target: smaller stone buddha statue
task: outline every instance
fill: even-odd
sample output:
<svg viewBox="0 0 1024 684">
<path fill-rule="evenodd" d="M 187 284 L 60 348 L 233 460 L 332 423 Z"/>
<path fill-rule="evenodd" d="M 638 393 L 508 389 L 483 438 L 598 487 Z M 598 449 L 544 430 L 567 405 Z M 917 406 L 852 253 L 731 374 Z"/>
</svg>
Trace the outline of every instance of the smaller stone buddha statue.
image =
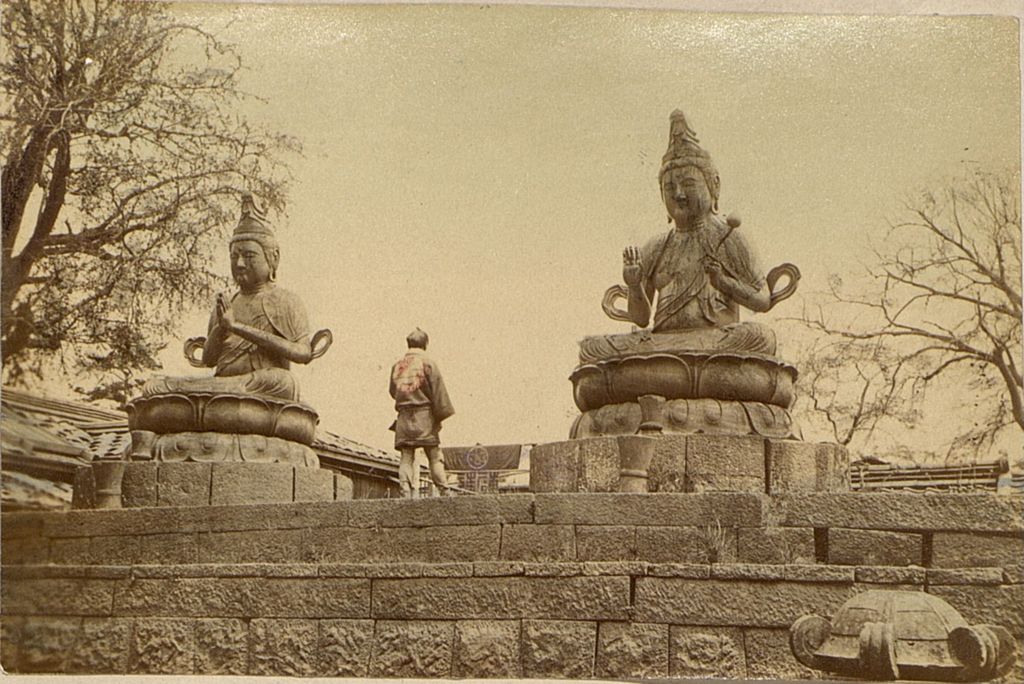
<svg viewBox="0 0 1024 684">
<path fill-rule="evenodd" d="M 316 468 L 317 460 L 309 446 L 314 440 L 317 413 L 299 401 L 299 386 L 290 370 L 290 363 L 308 363 L 326 352 L 332 341 L 330 330 L 323 330 L 311 335 L 306 310 L 297 295 L 275 283 L 281 253 L 273 231 L 250 194 L 242 196 L 241 217 L 230 239 L 231 272 L 238 289 L 233 294 L 218 293 L 210 317 L 207 337 L 187 340 L 184 353 L 192 366 L 214 368 L 213 377 L 166 377 L 153 379 L 143 386 L 141 396 L 127 405 L 133 439 L 132 460 L 290 462 Z"/>
<path fill-rule="evenodd" d="M 273 231 L 250 194 L 242 197 L 241 218 L 230 240 L 231 273 L 239 289 L 234 294 L 218 293 L 210 317 L 207 337 L 190 339 L 186 345 L 186 356 L 193 365 L 216 368 L 213 378 L 174 377 L 153 379 L 143 387 L 143 396 L 186 391 L 225 392 L 261 395 L 295 401 L 299 400 L 299 388 L 289 368 L 292 362 L 306 364 L 327 350 L 311 343 L 307 314 L 299 296 L 275 284 L 280 250 Z M 316 342 L 321 343 L 329 333 L 322 331 Z M 193 356 L 201 347 L 201 360 Z"/>
<path fill-rule="evenodd" d="M 658 175 L 661 194 L 672 228 L 640 246 L 628 246 L 623 252 L 623 285 L 613 286 L 606 292 L 602 306 L 609 317 L 639 326 L 633 332 L 585 337 L 580 343 L 579 366 L 573 374 L 575 398 L 584 415 L 574 428 L 574 436 L 632 432 L 641 421 L 637 397 L 657 394 L 672 403 L 680 431 L 768 432 L 772 436 L 790 436 L 788 416 L 746 419 L 739 414 L 766 413 L 754 404 L 789 408 L 795 371 L 777 359 L 775 332 L 761 323 L 740 320 L 740 309 L 765 312 L 794 292 L 800 271 L 786 263 L 764 275 L 735 215 L 724 218 L 718 213 L 721 182 L 717 169 L 682 111 L 677 110 L 670 116 L 670 140 Z M 782 289 L 773 289 L 783 275 L 789 280 Z M 618 299 L 625 299 L 626 309 L 617 307 Z"/>
</svg>

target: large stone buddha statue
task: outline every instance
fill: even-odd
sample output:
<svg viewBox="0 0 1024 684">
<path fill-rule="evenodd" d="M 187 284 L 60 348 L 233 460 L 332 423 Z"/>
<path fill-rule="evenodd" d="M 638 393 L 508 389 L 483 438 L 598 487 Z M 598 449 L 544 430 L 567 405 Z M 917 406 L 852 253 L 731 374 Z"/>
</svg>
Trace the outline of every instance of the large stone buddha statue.
<svg viewBox="0 0 1024 684">
<path fill-rule="evenodd" d="M 628 246 L 623 253 L 624 284 L 609 288 L 602 307 L 612 319 L 630 322 L 641 329 L 628 333 L 592 336 L 580 341 L 580 365 L 572 375 L 577 404 L 583 413 L 573 428 L 573 437 L 635 432 L 642 419 L 638 398 L 647 394 L 664 398 L 664 421 L 669 431 L 756 434 L 775 437 L 792 437 L 794 431 L 788 413 L 796 371 L 776 358 L 776 340 L 773 331 L 763 324 L 740 320 L 741 308 L 762 313 L 793 293 L 800 271 L 786 263 L 764 275 L 736 217 L 721 218 L 718 209 L 721 177 L 682 111 L 676 110 L 670 117 L 670 139 L 659 174 L 660 190 L 672 227 L 641 246 Z M 783 289 L 772 291 L 781 276 L 789 278 Z M 619 299 L 625 299 L 626 309 L 616 306 Z"/>
</svg>

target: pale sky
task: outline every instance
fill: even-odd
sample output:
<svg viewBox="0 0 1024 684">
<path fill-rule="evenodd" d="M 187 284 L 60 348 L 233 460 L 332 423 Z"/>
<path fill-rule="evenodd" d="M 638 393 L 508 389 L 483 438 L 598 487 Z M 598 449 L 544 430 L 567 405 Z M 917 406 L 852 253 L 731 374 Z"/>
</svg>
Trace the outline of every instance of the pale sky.
<svg viewBox="0 0 1024 684">
<path fill-rule="evenodd" d="M 721 212 L 737 212 L 765 270 L 787 260 L 804 272 L 799 293 L 764 316 L 765 321 L 798 314 L 805 296 L 824 287 L 829 272 L 848 272 L 868 257 L 867 238 L 879 236 L 904 195 L 955 174 L 965 161 L 989 168 L 1020 168 L 1020 102 L 1017 23 L 1008 18 L 754 15 L 599 9 L 490 6 L 247 6 L 179 5 L 174 9 L 236 44 L 248 69 L 242 85 L 268 101 L 248 108 L 247 117 L 301 138 L 305 157 L 293 159 L 294 182 L 286 215 L 275 222 L 283 252 L 278 282 L 304 298 L 314 326 L 333 329 L 335 346 L 313 365 L 297 369 L 304 399 L 320 412 L 322 426 L 370 445 L 391 448 L 393 411 L 387 388 L 389 366 L 405 351 L 405 335 L 418 325 L 427 331 L 457 412 L 441 432 L 444 445 L 544 442 L 565 439 L 576 412 L 568 378 L 576 363 L 577 341 L 587 334 L 627 332 L 630 325 L 606 318 L 599 305 L 604 290 L 621 279 L 621 250 L 668 229 L 656 175 L 668 138 L 668 116 L 675 107 L 684 109 L 722 176 Z M 175 342 L 163 359 L 170 374 L 192 374 Z M 180 330 L 180 338 L 205 333 L 206 304 Z M 786 326 L 776 323 L 782 358 L 786 358 Z"/>
</svg>

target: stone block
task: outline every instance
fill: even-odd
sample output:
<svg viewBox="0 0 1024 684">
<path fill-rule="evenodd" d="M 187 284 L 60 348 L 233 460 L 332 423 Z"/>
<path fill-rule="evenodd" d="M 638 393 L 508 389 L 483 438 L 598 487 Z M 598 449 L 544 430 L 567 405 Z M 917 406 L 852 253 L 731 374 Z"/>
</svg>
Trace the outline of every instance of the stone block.
<svg viewBox="0 0 1024 684">
<path fill-rule="evenodd" d="M 922 535 L 913 533 L 839 528 L 830 528 L 828 536 L 828 562 L 832 564 L 849 565 L 901 566 L 922 565 L 923 561 Z"/>
<path fill-rule="evenodd" d="M 930 494 L 924 497 L 914 493 L 846 493 L 794 494 L 773 498 L 780 524 L 787 526 L 818 527 L 842 527 L 859 529 L 1000 532 L 1024 532 L 1024 497 L 994 496 L 988 493 L 966 494 Z"/>
<path fill-rule="evenodd" d="M 1003 572 L 1001 568 L 991 567 L 975 568 L 933 569 L 927 569 L 927 581 L 930 586 L 948 584 L 991 585 L 1001 585 L 1003 580 Z"/>
<path fill-rule="evenodd" d="M 5 577 L 0 589 L 4 614 L 12 615 L 106 616 L 111 614 L 111 607 L 114 594 L 114 580 L 108 580 L 68 578 L 36 579 L 12 579 Z"/>
<path fill-rule="evenodd" d="M 726 563 L 735 562 L 737 555 L 737 533 L 735 528 L 712 525 L 706 525 L 702 527 L 637 527 L 636 536 L 637 558 L 646 562 L 697 564 L 716 562 Z"/>
<path fill-rule="evenodd" d="M 45 520 L 52 519 L 52 512 L 24 511 L 20 512 L 3 512 L 0 516 L 2 520 L 2 531 L 4 540 L 34 538 L 44 535 L 45 527 Z"/>
<path fill-rule="evenodd" d="M 536 445 L 530 452 L 530 491 L 535 492 L 615 492 L 618 487 L 620 464 L 617 437 L 594 437 L 583 439 Z"/>
<path fill-rule="evenodd" d="M 636 595 L 633 619 L 638 621 L 680 624 L 694 624 L 749 627 L 788 627 L 799 617 L 806 613 L 831 615 L 856 592 L 852 584 L 832 583 L 824 584 L 777 581 L 697 580 L 663 577 L 644 577 L 636 579 Z"/>
<path fill-rule="evenodd" d="M 522 629 L 523 675 L 528 678 L 587 679 L 594 677 L 596 635 L 596 623 L 592 622 L 553 620 L 525 620 Z"/>
<path fill-rule="evenodd" d="M 813 563 L 815 559 L 814 529 L 810 528 L 790 528 L 768 527 L 766 528 L 738 528 L 738 562 L 747 563 L 775 564 L 788 563 Z"/>
<path fill-rule="evenodd" d="M 352 500 L 354 496 L 354 484 L 351 478 L 339 473 L 334 473 L 334 499 L 338 501 L 343 501 Z"/>
<path fill-rule="evenodd" d="M 316 620 L 294 619 L 253 619 L 249 626 L 250 674 L 266 676 L 270 675 L 299 677 L 310 676 L 315 673 L 318 644 L 318 626 Z"/>
<path fill-rule="evenodd" d="M 25 621 L 24 617 L 18 616 L 14 617 L 0 614 L 0 667 L 7 672 L 18 672 L 17 657 L 22 635 L 22 628 Z"/>
<path fill-rule="evenodd" d="M 743 630 L 747 667 L 746 676 L 751 679 L 793 680 L 802 679 L 820 679 L 821 675 L 801 665 L 792 654 L 789 642 L 789 629 L 779 629 L 747 628 Z"/>
<path fill-rule="evenodd" d="M 369 665 L 374 636 L 374 620 L 321 620 L 319 627 L 318 675 L 332 677 L 366 677 L 369 671 Z"/>
<path fill-rule="evenodd" d="M 707 493 L 665 494 L 538 494 L 535 498 L 534 522 L 540 524 L 664 526 L 668 525 L 696 527 L 717 521 L 723 526 L 760 527 L 767 523 L 767 497 L 762 494 L 719 492 Z"/>
<path fill-rule="evenodd" d="M 194 533 L 160 533 L 162 534 L 143 535 L 138 538 L 138 546 L 137 563 L 147 565 L 197 563 L 198 559 L 197 547 L 198 535 Z"/>
<path fill-rule="evenodd" d="M 145 618 L 135 620 L 132 636 L 132 645 L 129 662 L 129 672 L 142 674 L 192 674 L 195 649 L 195 620 L 179 618 Z"/>
<path fill-rule="evenodd" d="M 580 525 L 575 527 L 576 556 L 579 561 L 610 561 L 631 560 L 637 558 L 636 533 L 636 528 L 632 526 L 586 525 Z"/>
<path fill-rule="evenodd" d="M 69 673 L 100 674 L 122 674 L 127 672 L 131 645 L 132 620 L 123 618 L 84 618 L 78 642 L 69 655 L 67 669 Z"/>
<path fill-rule="evenodd" d="M 132 565 L 138 561 L 140 550 L 140 538 L 135 536 L 99 536 L 90 538 L 90 562 L 95 564 L 112 565 Z"/>
<path fill-rule="evenodd" d="M 95 476 L 91 466 L 80 466 L 76 468 L 73 482 L 72 499 L 72 509 L 94 509 L 96 504 L 96 489 Z"/>
<path fill-rule="evenodd" d="M 762 437 L 696 434 L 687 436 L 686 475 L 686 489 L 690 492 L 710 492 L 717 491 L 762 493 L 766 492 L 765 475 L 765 441 Z"/>
<path fill-rule="evenodd" d="M 318 568 L 318 575 L 322 577 L 358 577 L 381 578 L 415 578 L 422 577 L 425 564 L 421 563 L 330 563 L 312 566 Z"/>
<path fill-rule="evenodd" d="M 195 621 L 195 673 L 202 675 L 247 675 L 249 659 L 249 630 L 246 622 L 239 619 L 222 618 L 220 619 L 200 619 Z"/>
<path fill-rule="evenodd" d="M 158 463 L 127 462 L 125 466 L 124 474 L 122 480 L 122 507 L 127 508 L 153 507 L 158 505 Z"/>
<path fill-rule="evenodd" d="M 501 537 L 501 526 L 497 524 L 486 525 L 382 528 L 372 529 L 348 527 L 331 527 L 321 528 L 311 533 L 304 557 L 320 563 L 343 562 L 467 562 L 479 560 L 498 560 Z"/>
<path fill-rule="evenodd" d="M 1020 645 L 1020 640 L 1024 634 L 1024 584 L 999 586 L 945 585 L 928 586 L 927 592 L 943 598 L 959 612 L 969 624 L 994 624 L 1003 626 L 1018 638 L 1018 649 Z"/>
<path fill-rule="evenodd" d="M 493 577 L 375 580 L 373 590 L 373 617 L 384 619 L 531 619 L 628 620 L 630 597 L 630 578 L 615 577 Z"/>
<path fill-rule="evenodd" d="M 686 491 L 686 463 L 687 435 L 664 434 L 657 438 L 654 455 L 648 470 L 648 491 L 654 493 L 681 493 Z"/>
<path fill-rule="evenodd" d="M 530 452 L 530 491 L 537 493 L 560 492 L 574 492 L 581 491 L 579 480 L 579 445 L 577 440 L 535 445 Z"/>
<path fill-rule="evenodd" d="M 820 564 L 812 563 L 801 564 L 787 564 L 771 566 L 781 568 L 784 580 L 821 583 L 833 583 L 850 584 L 855 581 L 855 568 L 847 566 Z"/>
<path fill-rule="evenodd" d="M 452 677 L 457 678 L 503 679 L 514 679 L 522 677 L 520 639 L 520 622 L 511 620 L 469 620 L 457 622 L 455 626 L 453 656 Z"/>
<path fill-rule="evenodd" d="M 671 563 L 667 564 L 652 564 L 647 566 L 647 575 L 654 577 L 678 577 L 690 579 L 705 579 L 710 577 L 711 566 L 707 564 L 680 564 Z"/>
<path fill-rule="evenodd" d="M 468 562 L 462 562 L 458 563 L 423 563 L 421 576 L 425 577 L 469 577 L 473 576 L 473 564 Z"/>
<path fill-rule="evenodd" d="M 895 567 L 874 566 L 870 567 L 856 567 L 855 572 L 855 580 L 859 583 L 887 584 L 902 585 L 924 585 L 926 580 L 926 570 L 922 567 Z"/>
<path fill-rule="evenodd" d="M 51 617 L 27 617 L 22 626 L 18 648 L 17 671 L 23 673 L 62 673 L 67 671 L 67 663 L 69 655 L 80 638 L 81 626 L 81 618 Z"/>
<path fill-rule="evenodd" d="M 206 506 L 210 504 L 211 464 L 203 463 L 179 462 L 181 463 L 159 463 L 157 483 L 158 506 Z"/>
<path fill-rule="evenodd" d="M 377 621 L 370 670 L 371 677 L 399 677 L 446 678 L 451 676 L 454 627 L 453 622 L 435 621 Z"/>
<path fill-rule="evenodd" d="M 980 567 L 990 566 L 1008 569 L 1024 569 L 1024 533 L 998 535 L 970 533 L 937 532 L 932 535 L 932 551 L 931 566 L 937 568 Z"/>
<path fill-rule="evenodd" d="M 584 439 L 576 440 L 579 444 L 578 472 L 577 491 L 594 492 L 617 492 L 619 480 L 619 473 L 621 469 L 618 441 L 616 437 L 595 437 Z"/>
<path fill-rule="evenodd" d="M 205 533 L 199 535 L 197 549 L 197 562 L 204 563 L 285 563 L 309 561 L 313 559 L 312 550 L 309 544 L 310 531 L 301 529 L 272 529 Z"/>
<path fill-rule="evenodd" d="M 370 580 L 353 578 L 322 578 L 202 577 L 204 578 L 136 579 L 120 588 L 115 598 L 115 614 L 127 616 L 174 615 L 196 617 L 229 617 L 364 618 L 370 615 Z"/>
<path fill-rule="evenodd" d="M 669 629 L 667 625 L 620 622 L 603 622 L 599 625 L 597 645 L 595 677 L 606 679 L 634 678 L 639 679 L 664 678 L 668 676 L 669 668 Z"/>
<path fill-rule="evenodd" d="M 335 474 L 329 470 L 297 467 L 294 470 L 294 489 L 293 500 L 297 502 L 333 501 L 335 497 Z"/>
<path fill-rule="evenodd" d="M 519 576 L 524 574 L 524 565 L 520 562 L 496 561 L 479 561 L 473 563 L 473 575 L 479 577 L 492 577 Z"/>
<path fill-rule="evenodd" d="M 574 527 L 566 525 L 530 525 L 503 525 L 501 535 L 500 559 L 511 561 L 570 561 L 576 558 Z"/>
<path fill-rule="evenodd" d="M 376 528 L 448 526 L 468 526 L 533 522 L 533 495 L 486 495 L 434 498 L 414 500 L 406 499 L 387 499 L 357 500 L 344 505 L 349 520 L 333 524 L 345 524 L 356 527 Z"/>
<path fill-rule="evenodd" d="M 50 540 L 45 537 L 13 538 L 6 538 L 6 529 L 2 529 L 0 552 L 0 557 L 5 565 L 36 564 L 46 564 L 49 560 L 49 550 Z"/>
<path fill-rule="evenodd" d="M 765 460 L 768 479 L 768 493 L 775 495 L 790 492 L 805 492 L 824 491 L 819 485 L 818 468 L 818 449 L 816 444 L 793 440 L 766 439 Z"/>
<path fill-rule="evenodd" d="M 694 627 L 673 625 L 670 630 L 669 649 L 669 673 L 671 677 L 739 679 L 746 678 L 746 659 L 742 631 L 736 628 Z"/>
<path fill-rule="evenodd" d="M 212 463 L 210 498 L 211 505 L 230 505 L 292 502 L 294 494 L 294 478 L 295 466 L 283 463 L 225 463 Z"/>
<path fill-rule="evenodd" d="M 832 443 L 817 443 L 816 467 L 818 491 L 837 492 L 850 492 L 849 464 L 851 459 L 848 449 L 844 446 Z"/>
<path fill-rule="evenodd" d="M 50 548 L 52 555 L 52 562 L 56 564 L 88 564 L 92 562 L 91 541 L 86 537 L 71 537 L 69 538 L 58 538 L 50 541 Z"/>
<path fill-rule="evenodd" d="M 45 536 L 58 538 L 120 535 L 128 536 L 145 534 L 276 529 L 317 528 L 347 524 L 347 510 L 355 502 L 309 502 L 300 504 L 288 503 L 217 506 L 187 506 L 167 508 L 149 508 L 48 513 L 45 518 Z M 161 464 L 174 466 L 188 464 Z"/>
</svg>

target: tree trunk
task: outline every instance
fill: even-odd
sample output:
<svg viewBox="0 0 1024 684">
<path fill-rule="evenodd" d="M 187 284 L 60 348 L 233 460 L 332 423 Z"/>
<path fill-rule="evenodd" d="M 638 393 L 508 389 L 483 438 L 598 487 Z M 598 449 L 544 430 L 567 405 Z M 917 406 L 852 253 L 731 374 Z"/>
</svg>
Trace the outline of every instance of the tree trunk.
<svg viewBox="0 0 1024 684">
<path fill-rule="evenodd" d="M 41 153 L 32 152 L 38 159 L 34 164 L 36 174 L 26 191 L 24 187 L 4 188 L 4 242 L 0 299 L 0 313 L 4 319 L 2 356 L 4 363 L 23 350 L 29 344 L 32 327 L 31 312 L 28 307 L 22 306 L 15 308 L 15 300 L 33 266 L 41 254 L 46 240 L 52 232 L 65 200 L 70 164 L 70 139 L 66 132 L 58 135 L 55 142 L 56 154 L 48 187 L 31 237 L 19 255 L 13 256 L 13 247 L 20 223 L 9 224 L 5 208 L 9 205 L 22 216 L 33 184 L 37 183 L 46 157 L 46 150 Z M 24 168 L 28 149 L 19 167 Z M 6 179 L 10 167 L 4 169 Z"/>
</svg>

